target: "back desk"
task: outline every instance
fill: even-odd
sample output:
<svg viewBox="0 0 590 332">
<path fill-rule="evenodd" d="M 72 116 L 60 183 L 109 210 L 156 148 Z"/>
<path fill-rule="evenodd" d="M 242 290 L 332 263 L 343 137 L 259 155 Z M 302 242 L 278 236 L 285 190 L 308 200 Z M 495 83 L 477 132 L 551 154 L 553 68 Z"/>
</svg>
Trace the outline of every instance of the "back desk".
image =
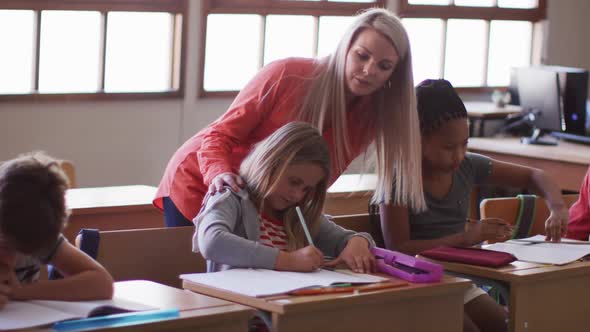
<svg viewBox="0 0 590 332">
<path fill-rule="evenodd" d="M 154 186 L 138 185 L 131 185 L 127 186 L 121 186 L 69 189 L 66 194 L 66 204 L 71 213 L 68 223 L 64 231 L 65 236 L 72 244 L 80 228 L 96 228 L 102 230 L 111 230 L 164 227 L 164 221 L 162 213 L 153 206 L 152 201 L 157 190 Z"/>
<path fill-rule="evenodd" d="M 550 175 L 558 184 L 562 190 L 574 191 L 578 191 L 590 164 L 590 145 L 577 144 L 565 141 L 561 141 L 555 146 L 531 145 L 521 144 L 519 138 L 515 137 L 507 137 L 497 138 L 469 138 L 468 150 L 472 152 L 479 153 L 501 161 L 509 162 L 542 169 Z"/>
</svg>

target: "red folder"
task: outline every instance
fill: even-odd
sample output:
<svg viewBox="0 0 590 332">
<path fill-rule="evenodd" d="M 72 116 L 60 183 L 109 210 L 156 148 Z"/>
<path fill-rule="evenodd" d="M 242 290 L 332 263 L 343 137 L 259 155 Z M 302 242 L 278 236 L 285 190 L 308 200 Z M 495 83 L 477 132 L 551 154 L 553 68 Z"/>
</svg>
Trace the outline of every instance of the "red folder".
<svg viewBox="0 0 590 332">
<path fill-rule="evenodd" d="M 447 246 L 440 246 L 435 248 L 424 251 L 419 254 L 422 256 L 438 260 L 490 267 L 499 267 L 507 265 L 513 261 L 517 260 L 515 256 L 509 253 L 501 252 L 492 250 L 476 248 L 453 247 Z"/>
</svg>

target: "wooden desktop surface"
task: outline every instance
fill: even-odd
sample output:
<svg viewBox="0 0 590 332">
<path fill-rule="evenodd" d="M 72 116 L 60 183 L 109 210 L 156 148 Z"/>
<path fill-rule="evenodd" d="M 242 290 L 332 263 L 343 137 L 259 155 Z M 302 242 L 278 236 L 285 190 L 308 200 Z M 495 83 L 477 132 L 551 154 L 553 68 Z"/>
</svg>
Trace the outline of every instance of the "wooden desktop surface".
<svg viewBox="0 0 590 332">
<path fill-rule="evenodd" d="M 463 323 L 463 295 L 471 283 L 464 279 L 445 276 L 441 282 L 425 284 L 411 284 L 403 287 L 356 294 L 348 293 L 308 296 L 281 296 L 266 298 L 255 298 L 186 281 L 182 282 L 185 289 L 239 303 L 270 312 L 272 316 L 273 330 L 280 332 L 303 331 L 360 331 L 369 329 L 373 331 L 460 331 Z"/>
<path fill-rule="evenodd" d="M 465 102 L 464 104 L 466 108 L 468 116 L 471 118 L 494 119 L 502 119 L 510 115 L 522 113 L 522 108 L 518 106 L 512 105 L 506 105 L 503 107 L 497 107 L 494 103 L 490 102 Z"/>
<path fill-rule="evenodd" d="M 576 262 L 562 266 L 555 266 L 517 261 L 506 267 L 496 269 L 464 264 L 444 262 L 438 262 L 444 265 L 446 270 L 459 273 L 502 282 L 508 285 L 510 296 L 509 304 L 510 314 L 510 327 L 512 332 L 531 331 L 539 332 L 560 331 L 586 331 L 590 323 L 588 300 L 590 296 L 590 262 Z"/>
<path fill-rule="evenodd" d="M 113 328 L 98 328 L 91 331 L 109 331 L 126 332 L 138 331 L 142 332 L 155 331 L 181 331 L 192 332 L 196 331 L 215 332 L 247 332 L 248 321 L 253 315 L 253 310 L 247 307 L 230 302 L 159 284 L 154 282 L 142 280 L 124 281 L 115 283 L 114 301 L 121 300 L 128 301 L 159 309 L 166 309 L 177 308 L 180 312 L 180 317 L 176 318 L 137 325 L 125 326 Z M 49 327 L 45 329 L 34 329 L 31 331 L 55 331 Z"/>
<path fill-rule="evenodd" d="M 346 215 L 367 213 L 370 200 L 371 200 L 377 181 L 377 174 L 342 174 L 332 185 L 328 190 L 324 208 L 324 212 L 331 215 Z"/>
<path fill-rule="evenodd" d="M 96 228 L 102 230 L 111 230 L 164 227 L 163 214 L 152 205 L 152 201 L 158 188 L 152 186 L 140 185 L 131 185 L 129 186 L 95 187 L 68 189 L 66 193 L 66 206 L 72 211 L 64 233 L 68 240 L 73 241 L 80 228 Z"/>
<path fill-rule="evenodd" d="M 480 153 L 495 159 L 502 161 L 510 162 L 541 169 L 548 173 L 558 184 L 562 190 L 578 191 L 590 164 L 590 145 L 577 144 L 565 141 L 561 141 L 555 146 L 531 145 L 521 144 L 519 138 L 515 137 L 495 137 L 491 138 L 469 138 L 468 150 L 472 152 Z"/>
</svg>

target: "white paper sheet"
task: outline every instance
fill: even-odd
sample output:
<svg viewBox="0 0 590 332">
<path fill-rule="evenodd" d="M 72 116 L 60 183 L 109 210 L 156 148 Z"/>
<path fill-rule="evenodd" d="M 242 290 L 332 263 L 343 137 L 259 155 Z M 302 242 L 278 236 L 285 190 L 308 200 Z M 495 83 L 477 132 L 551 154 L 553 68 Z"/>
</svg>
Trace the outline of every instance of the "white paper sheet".
<svg viewBox="0 0 590 332">
<path fill-rule="evenodd" d="M 556 243 L 544 242 L 545 237 L 541 235 L 523 239 L 507 241 L 503 243 L 497 243 L 483 247 L 487 249 L 505 252 L 513 254 L 518 260 L 539 263 L 559 265 L 567 264 L 575 261 L 585 256 L 590 254 L 590 243 L 582 241 L 570 240 L 565 239 L 560 243 Z"/>
<path fill-rule="evenodd" d="M 257 297 L 267 296 L 287 293 L 294 290 L 314 286 L 329 286 L 336 283 L 373 283 L 388 280 L 385 278 L 366 274 L 344 273 L 337 271 L 320 270 L 308 273 L 294 272 L 288 272 L 260 269 L 232 269 L 227 271 L 208 273 L 185 274 L 180 276 L 182 279 L 216 288 L 250 296 Z"/>
</svg>

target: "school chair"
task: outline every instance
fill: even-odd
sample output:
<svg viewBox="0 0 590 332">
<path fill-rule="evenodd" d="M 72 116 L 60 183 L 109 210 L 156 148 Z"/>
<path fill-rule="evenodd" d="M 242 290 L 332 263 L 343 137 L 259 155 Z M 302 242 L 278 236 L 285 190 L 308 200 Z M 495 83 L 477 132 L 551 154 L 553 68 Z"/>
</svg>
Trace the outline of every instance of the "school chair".
<svg viewBox="0 0 590 332">
<path fill-rule="evenodd" d="M 516 197 L 498 198 L 490 198 L 482 200 L 480 207 L 481 218 L 500 218 L 515 226 L 513 237 L 518 238 L 528 237 L 539 234 L 545 234 L 545 221 L 549 215 L 549 211 L 546 202 L 543 198 L 532 195 L 520 195 Z M 578 200 L 578 194 L 570 194 L 562 196 L 568 209 Z M 488 242 L 493 244 L 493 241 Z"/>
<path fill-rule="evenodd" d="M 77 187 L 77 183 L 76 174 L 75 168 L 72 162 L 68 160 L 59 160 L 58 163 L 60 167 L 64 172 L 68 179 L 69 184 L 69 188 L 75 188 Z"/>
<path fill-rule="evenodd" d="M 192 238 L 194 230 L 193 226 L 182 227 L 142 229 L 107 231 L 102 231 L 83 229 L 76 239 L 76 246 L 93 257 L 111 273 L 115 281 L 132 280 L 140 279 L 153 281 L 182 289 L 182 285 L 179 274 L 206 272 L 206 263 L 201 255 L 192 252 Z"/>
</svg>

